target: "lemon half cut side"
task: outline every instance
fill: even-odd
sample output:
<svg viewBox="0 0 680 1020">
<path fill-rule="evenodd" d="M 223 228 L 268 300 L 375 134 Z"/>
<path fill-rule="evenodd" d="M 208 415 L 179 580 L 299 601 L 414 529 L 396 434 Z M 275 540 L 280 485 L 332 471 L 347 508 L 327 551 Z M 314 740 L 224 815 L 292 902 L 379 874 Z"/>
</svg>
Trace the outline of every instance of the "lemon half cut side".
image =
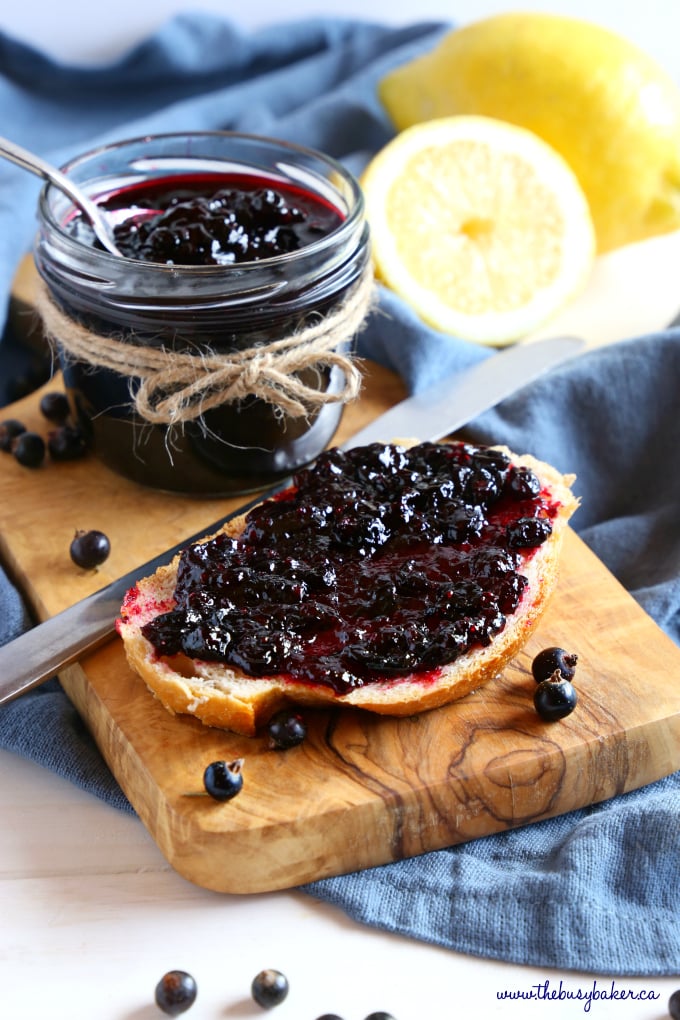
<svg viewBox="0 0 680 1020">
<path fill-rule="evenodd" d="M 455 116 L 421 123 L 401 132 L 380 151 L 368 165 L 361 179 L 372 238 L 373 256 L 378 277 L 408 303 L 426 323 L 443 332 L 482 344 L 503 345 L 521 338 L 549 319 L 581 289 L 590 274 L 595 254 L 595 235 L 587 201 L 575 176 L 562 157 L 530 131 L 488 117 Z"/>
</svg>

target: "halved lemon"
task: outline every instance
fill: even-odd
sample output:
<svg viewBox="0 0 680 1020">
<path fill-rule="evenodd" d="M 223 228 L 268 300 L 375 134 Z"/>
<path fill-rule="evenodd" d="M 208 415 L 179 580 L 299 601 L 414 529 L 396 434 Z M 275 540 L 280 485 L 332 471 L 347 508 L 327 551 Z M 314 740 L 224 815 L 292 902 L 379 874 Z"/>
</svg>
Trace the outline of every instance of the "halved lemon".
<svg viewBox="0 0 680 1020">
<path fill-rule="evenodd" d="M 595 234 L 588 204 L 577 178 L 561 156 L 532 132 L 489 117 L 455 116 L 424 122 L 401 132 L 374 157 L 361 177 L 377 275 L 418 313 L 424 321 L 439 330 L 480 344 L 499 345 L 510 343 L 538 328 L 572 299 L 588 279 L 595 255 Z"/>
</svg>

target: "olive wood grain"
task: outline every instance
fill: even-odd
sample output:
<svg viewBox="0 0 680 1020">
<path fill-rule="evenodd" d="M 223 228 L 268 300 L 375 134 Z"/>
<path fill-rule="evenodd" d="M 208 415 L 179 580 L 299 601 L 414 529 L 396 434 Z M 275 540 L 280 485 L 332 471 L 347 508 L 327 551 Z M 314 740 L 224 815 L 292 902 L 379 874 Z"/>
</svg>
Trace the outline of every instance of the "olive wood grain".
<svg viewBox="0 0 680 1020">
<path fill-rule="evenodd" d="M 454 705 L 411 718 L 391 720 L 348 709 L 309 713 L 310 735 L 303 745 L 285 752 L 269 750 L 265 737 L 250 739 L 203 727 L 196 719 L 170 716 L 128 668 L 118 639 L 64 672 L 62 685 L 90 728 L 111 770 L 171 865 L 192 883 L 226 893 L 251 893 L 282 888 L 415 855 L 566 812 L 645 785 L 680 767 L 680 653 L 573 532 L 569 531 L 559 587 L 534 637 L 500 678 Z M 114 475 L 94 458 L 27 471 L 7 455 L 0 457 L 0 553 L 41 619 L 53 614 L 227 512 L 240 500 L 197 500 L 145 490 Z M 579 704 L 572 715 L 558 723 L 543 723 L 533 710 L 532 656 L 549 643 L 577 651 Z M 381 367 L 366 364 L 363 398 L 346 410 L 338 441 L 404 396 L 401 381 Z M 223 805 L 201 795 L 203 770 L 211 760 L 244 757 L 244 788 L 237 798 Z M 111 558 L 97 571 L 85 572 L 72 565 L 67 548 L 76 528 L 100 528 L 112 541 Z M 38 410 L 40 391 L 5 411 L 41 431 L 47 430 Z"/>
</svg>

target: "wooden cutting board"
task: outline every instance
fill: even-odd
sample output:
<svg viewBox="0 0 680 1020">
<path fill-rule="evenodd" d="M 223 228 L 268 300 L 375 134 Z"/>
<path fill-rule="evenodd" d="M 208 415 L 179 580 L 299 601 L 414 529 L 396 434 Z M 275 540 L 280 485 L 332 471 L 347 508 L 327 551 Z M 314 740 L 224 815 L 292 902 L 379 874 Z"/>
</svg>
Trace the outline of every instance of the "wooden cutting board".
<svg viewBox="0 0 680 1020">
<path fill-rule="evenodd" d="M 311 713 L 307 742 L 286 752 L 269 750 L 265 738 L 248 739 L 204 727 L 194 719 L 169 716 L 130 670 L 118 638 L 64 673 L 61 682 L 90 729 L 118 781 L 170 864 L 188 880 L 214 890 L 242 894 L 278 889 L 411 856 L 564 813 L 647 784 L 680 768 L 680 650 L 662 633 L 573 532 L 568 534 L 560 586 L 532 641 L 498 680 L 452 706 L 397 721 L 345 709 Z M 11 456 L 0 455 L 0 553 L 41 618 L 51 615 L 212 522 L 242 501 L 198 501 L 145 490 L 114 475 L 94 458 L 71 464 L 49 464 L 35 472 L 21 467 Z M 578 653 L 579 705 L 570 717 L 557 723 L 543 723 L 533 710 L 530 662 L 540 648 L 555 643 Z M 401 382 L 386 370 L 368 365 L 363 398 L 346 411 L 338 442 L 404 396 Z M 201 791 L 203 770 L 212 760 L 243 757 L 244 788 L 237 798 L 224 804 L 189 795 Z M 68 548 L 76 528 L 105 530 L 112 542 L 112 556 L 97 572 L 83 572 L 71 564 Z M 2 412 L 44 432 L 37 393 Z"/>
</svg>

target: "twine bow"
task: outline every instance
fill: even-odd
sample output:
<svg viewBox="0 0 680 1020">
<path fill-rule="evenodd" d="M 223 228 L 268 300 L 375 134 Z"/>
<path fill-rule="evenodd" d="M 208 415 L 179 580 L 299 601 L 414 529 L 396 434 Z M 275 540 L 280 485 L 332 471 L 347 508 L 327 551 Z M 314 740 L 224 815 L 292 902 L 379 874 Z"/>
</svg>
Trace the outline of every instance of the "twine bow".
<svg viewBox="0 0 680 1020">
<path fill-rule="evenodd" d="M 212 408 L 250 396 L 259 398 L 291 417 L 303 417 L 324 404 L 350 401 L 358 395 L 362 377 L 352 357 L 338 349 L 353 337 L 362 325 L 372 305 L 374 290 L 372 271 L 369 266 L 336 310 L 281 339 L 239 351 L 220 354 L 210 350 L 176 352 L 163 347 L 140 346 L 115 336 L 95 333 L 63 312 L 52 299 L 46 286 L 41 282 L 36 304 L 48 337 L 59 344 L 68 357 L 140 381 L 132 398 L 134 409 L 141 418 L 153 424 L 172 426 L 197 419 Z M 344 373 L 344 384 L 338 392 L 329 393 L 302 381 L 299 375 L 303 370 L 335 367 Z"/>
</svg>

